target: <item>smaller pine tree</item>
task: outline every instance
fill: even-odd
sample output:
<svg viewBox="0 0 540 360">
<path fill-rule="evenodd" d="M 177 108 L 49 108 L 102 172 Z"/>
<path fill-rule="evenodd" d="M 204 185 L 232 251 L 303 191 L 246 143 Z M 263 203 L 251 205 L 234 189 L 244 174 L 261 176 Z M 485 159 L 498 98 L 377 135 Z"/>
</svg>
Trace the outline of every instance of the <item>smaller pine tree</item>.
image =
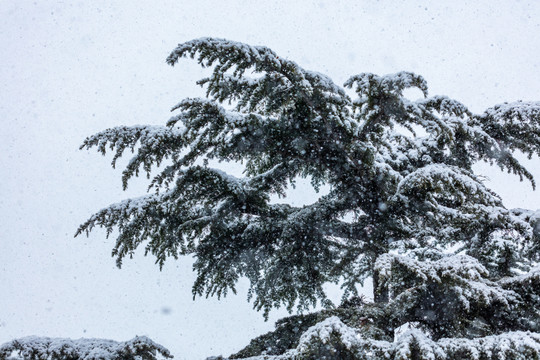
<svg viewBox="0 0 540 360">
<path fill-rule="evenodd" d="M 14 340 L 0 346 L 0 360 L 17 360 L 21 359 L 28 360 L 155 360 L 167 358 L 172 358 L 168 350 L 162 346 L 143 336 L 138 336 L 128 341 L 122 342 L 117 342 L 112 340 L 94 339 L 80 339 L 76 340 L 68 339 L 31 336 Z"/>
<path fill-rule="evenodd" d="M 265 316 L 276 306 L 304 311 L 320 303 L 326 309 L 317 313 L 294 316 L 278 322 L 276 331 L 258 338 L 231 358 L 286 359 L 540 359 L 540 213 L 521 209 L 507 209 L 472 166 L 481 160 L 529 181 L 534 189 L 534 178 L 515 155 L 522 152 L 531 158 L 540 154 L 540 102 L 504 103 L 477 115 L 457 101 L 444 96 L 429 96 L 427 83 L 421 76 L 408 72 L 382 76 L 366 73 L 353 76 L 341 88 L 325 75 L 305 69 L 266 48 L 206 37 L 180 44 L 166 60 L 173 66 L 183 57 L 196 58 L 201 65 L 213 69 L 210 76 L 197 82 L 207 89 L 207 98 L 184 99 L 171 109 L 177 113 L 163 126 L 123 126 L 112 128 L 86 138 L 81 148 L 95 148 L 103 154 L 111 150 L 113 168 L 126 149 L 134 153 L 122 174 L 123 187 L 142 170 L 150 178 L 149 195 L 115 204 L 91 216 L 77 231 L 77 235 L 102 226 L 109 235 L 118 230 L 114 252 L 118 266 L 141 245 L 162 267 L 167 258 L 192 255 L 197 276 L 192 290 L 194 296 L 225 296 L 243 276 L 250 281 L 248 297 Z M 325 185 L 331 190 L 309 205 L 295 206 L 270 200 L 285 193 L 298 177 L 309 178 L 316 190 Z M 341 283 L 344 291 L 344 304 L 334 308 L 322 287 L 328 282 Z M 238 178 L 209 165 L 211 161 L 244 163 L 244 177 Z M 367 277 L 374 280 L 373 302 L 352 300 Z M 414 102 L 403 95 L 405 89 L 418 88 L 424 97 Z"/>
</svg>

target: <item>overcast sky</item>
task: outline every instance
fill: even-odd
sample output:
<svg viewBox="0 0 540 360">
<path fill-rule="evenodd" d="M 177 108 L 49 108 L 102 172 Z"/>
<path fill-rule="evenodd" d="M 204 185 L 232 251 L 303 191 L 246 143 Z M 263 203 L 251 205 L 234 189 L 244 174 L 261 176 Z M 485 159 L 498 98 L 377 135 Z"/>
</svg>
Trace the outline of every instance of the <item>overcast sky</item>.
<svg viewBox="0 0 540 360">
<path fill-rule="evenodd" d="M 165 64 L 165 58 L 178 43 L 203 36 L 215 36 L 268 47 L 305 67 L 330 75 L 340 85 L 351 75 L 363 72 L 383 74 L 406 70 L 424 75 L 433 94 L 444 94 L 463 102 L 476 113 L 502 101 L 540 100 L 540 2 L 536 1 L 302 1 L 186 1 L 50 1 L 2 0 L 0 8 L 0 112 L 1 116 L 0 167 L 0 343 L 26 335 L 58 337 L 94 337 L 127 340 L 136 335 L 146 335 L 170 349 L 177 359 L 202 359 L 211 355 L 227 355 L 244 346 L 255 336 L 272 329 L 274 321 L 286 313 L 276 310 L 268 323 L 246 301 L 246 282 L 241 283 L 239 295 L 222 300 L 191 299 L 191 259 L 168 262 L 162 272 L 140 252 L 119 271 L 110 255 L 114 240 L 97 231 L 88 238 L 72 238 L 77 226 L 97 210 L 127 197 L 141 195 L 145 188 L 144 180 L 134 182 L 126 192 L 121 191 L 120 170 L 109 169 L 110 157 L 103 158 L 96 153 L 77 150 L 85 136 L 115 125 L 162 124 L 170 117 L 169 109 L 182 98 L 203 95 L 194 83 L 202 74 L 195 62 L 183 59 L 174 69 Z M 532 192 L 530 185 L 485 166 L 478 166 L 509 207 L 540 208 L 540 192 Z M 305 186 L 292 192 L 288 201 L 299 203 L 315 195 Z M 526 163 L 540 179 L 540 161 L 536 157 Z"/>
</svg>

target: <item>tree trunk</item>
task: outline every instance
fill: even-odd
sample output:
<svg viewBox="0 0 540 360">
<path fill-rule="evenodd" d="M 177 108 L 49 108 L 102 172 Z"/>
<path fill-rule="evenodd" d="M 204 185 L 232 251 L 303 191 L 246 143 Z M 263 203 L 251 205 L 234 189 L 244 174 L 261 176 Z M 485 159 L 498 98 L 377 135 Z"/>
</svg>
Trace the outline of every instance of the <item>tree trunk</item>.
<svg viewBox="0 0 540 360">
<path fill-rule="evenodd" d="M 387 303 L 389 300 L 389 296 L 388 287 L 386 286 L 382 287 L 379 283 L 379 275 L 377 271 L 374 271 L 373 276 L 373 284 L 374 302 L 377 303 Z"/>
</svg>

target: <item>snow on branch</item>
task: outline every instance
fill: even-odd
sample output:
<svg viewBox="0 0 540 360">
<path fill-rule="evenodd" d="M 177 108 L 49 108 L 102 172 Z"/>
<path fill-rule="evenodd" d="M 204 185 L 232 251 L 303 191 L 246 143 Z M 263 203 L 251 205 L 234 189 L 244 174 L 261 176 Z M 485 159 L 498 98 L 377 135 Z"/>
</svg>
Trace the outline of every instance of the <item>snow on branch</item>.
<svg viewBox="0 0 540 360">
<path fill-rule="evenodd" d="M 175 65 L 180 58 L 188 56 L 192 58 L 199 52 L 198 62 L 207 67 L 212 66 L 214 62 L 219 61 L 222 70 L 225 71 L 236 65 L 240 69 L 257 64 L 260 68 L 276 70 L 281 68 L 281 65 L 284 60 L 279 58 L 271 49 L 263 46 L 252 46 L 242 43 L 223 39 L 206 37 L 193 40 L 180 44 L 172 51 L 166 61 L 171 65 Z M 222 61 L 227 56 L 230 60 Z"/>
<path fill-rule="evenodd" d="M 519 101 L 517 102 L 500 104 L 486 110 L 483 114 L 476 117 L 476 120 L 484 130 L 487 133 L 503 146 L 511 151 L 518 150 L 528 155 L 530 159 L 534 155 L 540 155 L 540 102 L 525 102 Z"/>
<path fill-rule="evenodd" d="M 499 282 L 503 287 L 512 289 L 519 288 L 526 289 L 533 292 L 535 287 L 540 290 L 540 266 L 537 266 L 528 272 L 524 274 L 519 275 L 512 277 L 508 277 L 502 278 Z"/>
<path fill-rule="evenodd" d="M 463 237 L 468 241 L 478 232 L 472 230 L 471 224 L 488 224 L 495 229 L 506 229 L 510 227 L 523 233 L 525 239 L 527 227 L 526 223 L 505 209 L 499 196 L 485 186 L 479 178 L 472 172 L 459 167 L 442 164 L 430 164 L 419 168 L 402 178 L 397 186 L 395 194 L 391 197 L 391 202 L 395 208 L 399 209 L 405 207 L 418 208 L 417 213 L 407 211 L 404 223 L 412 219 L 416 219 L 409 226 L 418 236 L 435 236 L 446 243 L 453 243 Z"/>
<path fill-rule="evenodd" d="M 255 112 L 261 115 L 279 116 L 306 107 L 322 120 L 337 123 L 349 130 L 353 125 L 348 118 L 350 99 L 342 88 L 338 86 L 326 75 L 304 69 L 294 62 L 278 56 L 271 50 L 265 47 L 252 46 L 228 40 L 212 38 L 201 38 L 181 44 L 170 55 L 167 60 L 170 65 L 174 65 L 182 57 L 188 56 L 195 57 L 198 53 L 198 62 L 204 67 L 213 67 L 212 76 L 198 80 L 198 84 L 207 86 L 207 96 L 219 102 L 235 102 L 237 111 Z M 244 75 L 249 68 L 262 76 L 250 78 Z"/>
<path fill-rule="evenodd" d="M 540 122 L 540 102 L 528 102 L 518 101 L 516 102 L 500 104 L 486 110 L 484 114 L 502 123 L 522 122 L 531 124 Z"/>
<path fill-rule="evenodd" d="M 471 360 L 494 359 L 532 360 L 540 358 L 540 334 L 520 331 L 508 332 L 497 335 L 475 338 L 445 338 L 435 341 L 422 332 L 416 329 L 409 330 L 400 336 L 393 342 L 374 340 L 363 337 L 361 332 L 344 324 L 338 317 L 332 316 L 318 323 L 310 328 L 303 334 L 297 347 L 281 355 L 263 355 L 246 358 L 246 360 L 281 360 L 306 359 L 322 359 L 326 358 L 337 359 L 372 360 L 416 360 L 420 359 L 431 360 Z"/>
<path fill-rule="evenodd" d="M 422 76 L 410 72 L 397 72 L 399 73 L 380 76 L 369 73 L 364 73 L 350 77 L 344 84 L 345 87 L 352 88 L 355 83 L 356 85 L 356 92 L 362 95 L 369 95 L 381 93 L 392 93 L 396 95 L 401 95 L 403 91 L 408 88 L 415 87 L 422 91 L 425 97 L 428 93 L 427 83 Z"/>
<path fill-rule="evenodd" d="M 327 76 L 313 71 L 306 71 L 294 62 L 278 56 L 275 52 L 268 48 L 263 46 L 252 46 L 242 43 L 224 39 L 212 38 L 202 38 L 190 41 L 178 45 L 168 57 L 167 62 L 171 65 L 175 65 L 180 58 L 188 56 L 193 58 L 198 54 L 198 62 L 203 66 L 208 67 L 213 66 L 216 62 L 214 74 L 223 74 L 229 69 L 234 68 L 233 77 L 242 77 L 246 69 L 254 67 L 255 72 L 278 73 L 286 75 L 291 82 L 297 82 L 293 80 L 305 80 L 304 86 L 316 86 L 341 95 L 345 95 L 344 90 L 334 84 L 332 80 Z"/>
<path fill-rule="evenodd" d="M 497 302 L 508 308 L 516 298 L 516 294 L 502 288 L 488 279 L 489 274 L 485 267 L 481 265 L 477 259 L 466 255 L 456 255 L 448 256 L 436 261 L 426 260 L 422 261 L 414 259 L 408 256 L 387 253 L 379 257 L 375 265 L 375 270 L 379 277 L 379 281 L 389 287 L 393 296 L 392 301 L 409 306 L 417 306 L 413 304 L 407 304 L 411 293 L 419 291 L 433 291 L 432 286 L 440 287 L 443 292 L 450 294 L 457 299 L 465 311 L 469 311 L 472 303 L 487 305 Z"/>
<path fill-rule="evenodd" d="M 87 138 L 80 147 L 81 149 L 86 148 L 96 147 L 99 152 L 105 155 L 108 147 L 112 152 L 114 149 L 114 155 L 112 161 L 112 167 L 114 168 L 118 159 L 123 155 L 125 149 L 130 149 L 132 153 L 135 152 L 135 148 L 138 146 L 137 154 L 131 159 L 123 173 L 122 181 L 124 189 L 126 189 L 128 180 L 133 176 L 138 176 L 141 164 L 148 177 L 153 166 L 158 167 L 162 161 L 175 155 L 185 144 L 182 138 L 185 130 L 169 126 L 163 126 L 138 125 L 134 126 L 123 126 L 112 128 L 96 134 Z"/>
<path fill-rule="evenodd" d="M 111 340 L 97 339 L 80 339 L 76 340 L 59 338 L 52 338 L 31 336 L 10 341 L 0 346 L 0 360 L 112 360 L 156 360 L 162 358 L 171 358 L 173 357 L 167 349 L 144 336 L 138 336 L 128 341 L 120 342 Z"/>
</svg>

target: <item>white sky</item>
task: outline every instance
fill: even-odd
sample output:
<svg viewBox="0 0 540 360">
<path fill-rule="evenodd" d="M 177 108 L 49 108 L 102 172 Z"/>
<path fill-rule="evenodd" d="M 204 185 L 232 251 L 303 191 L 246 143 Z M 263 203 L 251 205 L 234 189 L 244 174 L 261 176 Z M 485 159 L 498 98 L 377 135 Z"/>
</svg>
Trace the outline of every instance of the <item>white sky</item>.
<svg viewBox="0 0 540 360">
<path fill-rule="evenodd" d="M 444 94 L 461 101 L 477 112 L 502 101 L 540 100 L 540 2 L 536 1 L 299 1 L 104 1 L 48 1 L 2 0 L 0 8 L 0 107 L 1 119 L 0 166 L 0 343 L 26 335 L 61 337 L 96 337 L 126 340 L 136 335 L 146 335 L 169 348 L 177 359 L 201 359 L 211 355 L 227 355 L 245 346 L 251 338 L 272 329 L 274 321 L 286 313 L 278 310 L 266 324 L 245 300 L 246 283 L 241 283 L 240 295 L 221 300 L 191 299 L 191 260 L 169 261 L 162 272 L 141 253 L 118 270 L 110 253 L 114 239 L 105 240 L 103 232 L 94 232 L 90 238 L 72 238 L 77 226 L 102 207 L 125 198 L 142 194 L 146 182 L 137 180 L 126 193 L 121 192 L 120 170 L 110 170 L 109 158 L 77 149 L 86 136 L 114 125 L 162 124 L 170 117 L 169 108 L 183 98 L 203 94 L 194 83 L 202 75 L 194 61 L 184 60 L 173 69 L 165 64 L 165 58 L 177 43 L 204 36 L 222 37 L 257 45 L 264 45 L 307 68 L 326 73 L 340 85 L 352 74 L 367 72 L 383 74 L 406 70 L 423 74 L 430 86 L 430 94 Z M 482 166 L 494 189 L 502 195 L 508 207 L 539 208 L 540 195 L 527 184 Z M 313 194 L 300 186 L 290 200 L 301 202 Z M 528 163 L 539 180 L 540 163 L 536 157 Z"/>
</svg>

